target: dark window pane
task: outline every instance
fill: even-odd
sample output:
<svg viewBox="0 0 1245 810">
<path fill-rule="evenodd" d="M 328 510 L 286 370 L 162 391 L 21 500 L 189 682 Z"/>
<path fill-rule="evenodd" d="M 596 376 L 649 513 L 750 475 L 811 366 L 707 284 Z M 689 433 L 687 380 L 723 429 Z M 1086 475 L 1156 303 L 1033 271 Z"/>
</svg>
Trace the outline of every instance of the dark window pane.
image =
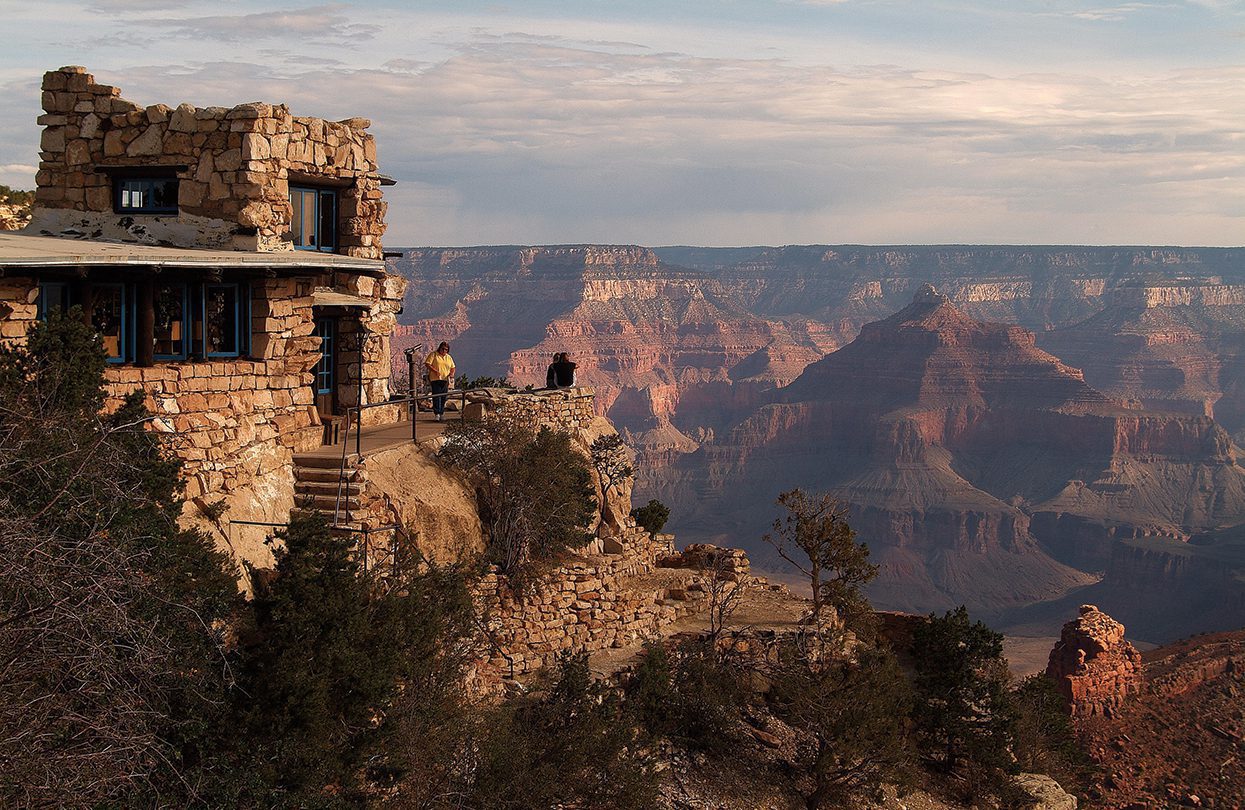
<svg viewBox="0 0 1245 810">
<path fill-rule="evenodd" d="M 91 318 L 92 325 L 100 337 L 109 359 L 123 359 L 124 346 L 123 342 L 124 328 L 123 322 L 124 312 L 123 288 L 119 285 L 96 285 L 93 290 Z"/>
<path fill-rule="evenodd" d="M 317 393 L 327 394 L 332 392 L 335 372 L 334 355 L 335 320 L 328 318 L 315 320 L 316 334 L 321 338 L 320 357 L 314 370 L 316 382 Z"/>
<path fill-rule="evenodd" d="M 155 292 L 155 308 L 154 351 L 156 355 L 182 357 L 186 355 L 186 285 L 176 284 L 174 285 L 157 285 Z"/>
<path fill-rule="evenodd" d="M 236 287 L 229 285 L 214 286 L 210 285 L 205 288 L 205 334 L 206 350 L 207 354 L 238 354 L 238 344 L 239 301 Z"/>
<path fill-rule="evenodd" d="M 41 320 L 46 320 L 51 312 L 67 308 L 68 288 L 66 284 L 58 282 L 46 282 L 39 285 L 38 316 Z"/>
<path fill-rule="evenodd" d="M 318 196 L 319 208 L 319 225 L 317 245 L 321 250 L 332 250 L 335 246 L 336 240 L 335 236 L 336 224 L 336 193 L 331 191 L 321 191 Z"/>
<path fill-rule="evenodd" d="M 331 251 L 336 247 L 337 191 L 329 189 L 313 189 L 293 187 L 289 190 L 292 209 L 291 226 L 291 238 L 294 248 Z"/>
<path fill-rule="evenodd" d="M 115 182 L 118 196 L 117 201 L 118 210 L 122 212 L 143 213 L 177 213 L 178 180 L 174 177 L 160 177 L 158 178 L 117 178 Z"/>
</svg>

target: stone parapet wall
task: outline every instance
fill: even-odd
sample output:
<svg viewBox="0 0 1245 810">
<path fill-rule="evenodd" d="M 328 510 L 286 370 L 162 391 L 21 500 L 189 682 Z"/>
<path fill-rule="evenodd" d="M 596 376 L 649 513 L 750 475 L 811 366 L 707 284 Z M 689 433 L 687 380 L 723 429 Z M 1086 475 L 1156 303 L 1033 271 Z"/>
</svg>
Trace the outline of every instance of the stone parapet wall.
<svg viewBox="0 0 1245 810">
<path fill-rule="evenodd" d="M 516 594 L 505 578 L 493 573 L 482 578 L 475 588 L 485 623 L 487 661 L 477 669 L 483 682 L 528 674 L 554 662 L 561 652 L 590 652 L 623 647 L 658 636 L 676 620 L 703 608 L 706 594 L 698 576 L 689 571 L 657 567 L 661 557 L 673 554 L 673 536 L 665 535 L 650 536 L 633 525 L 626 530 L 619 553 L 596 555 L 569 561 L 548 572 Z"/>
<path fill-rule="evenodd" d="M 571 432 L 589 429 L 595 417 L 595 391 L 592 387 L 581 386 L 572 388 L 526 392 L 512 392 L 501 389 L 483 389 L 467 392 L 467 402 L 481 404 L 489 412 L 500 411 L 536 426 Z"/>
<path fill-rule="evenodd" d="M 80 67 L 67 67 L 46 73 L 43 80 L 40 155 L 33 229 L 56 235 L 67 231 L 152 244 L 266 251 L 289 250 L 293 211 L 289 198 L 289 183 L 304 182 L 338 188 L 337 238 L 340 254 L 381 260 L 386 204 L 382 199 L 375 144 L 368 119 L 354 118 L 336 122 L 293 116 L 285 106 L 248 102 L 231 108 L 153 105 L 145 107 L 120 97 L 120 88 L 100 84 Z M 165 215 L 119 215 L 114 212 L 111 179 L 100 167 L 179 167 L 178 213 Z"/>
</svg>

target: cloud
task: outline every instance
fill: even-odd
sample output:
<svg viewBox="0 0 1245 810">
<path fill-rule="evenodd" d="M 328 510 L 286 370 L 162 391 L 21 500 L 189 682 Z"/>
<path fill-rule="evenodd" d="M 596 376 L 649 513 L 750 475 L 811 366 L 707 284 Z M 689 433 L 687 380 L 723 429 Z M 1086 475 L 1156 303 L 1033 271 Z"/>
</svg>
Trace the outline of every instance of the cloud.
<svg viewBox="0 0 1245 810">
<path fill-rule="evenodd" d="M 134 18 L 129 24 L 167 29 L 170 35 L 228 42 L 255 39 L 300 37 L 317 41 L 357 41 L 373 38 L 381 29 L 380 25 L 353 22 L 343 13 L 347 7 L 340 5 L 321 5 L 301 8 L 233 15 L 219 15 L 190 17 Z"/>
<path fill-rule="evenodd" d="M 1245 199 L 1245 160 L 1239 143 L 1239 112 L 1245 67 L 1204 68 L 1114 79 L 1055 73 L 1003 75 L 876 66 L 847 69 L 760 59 L 713 59 L 685 54 L 621 52 L 521 37 L 472 41 L 443 61 L 387 61 L 384 70 L 221 63 L 138 71 L 133 78 L 160 98 L 183 98 L 187 87 L 197 87 L 198 103 L 231 103 L 244 81 L 249 95 L 289 103 L 296 114 L 372 117 L 384 170 L 401 181 L 392 191 L 390 244 L 597 241 L 638 242 L 964 241 L 1225 243 L 1239 238 Z"/>
</svg>

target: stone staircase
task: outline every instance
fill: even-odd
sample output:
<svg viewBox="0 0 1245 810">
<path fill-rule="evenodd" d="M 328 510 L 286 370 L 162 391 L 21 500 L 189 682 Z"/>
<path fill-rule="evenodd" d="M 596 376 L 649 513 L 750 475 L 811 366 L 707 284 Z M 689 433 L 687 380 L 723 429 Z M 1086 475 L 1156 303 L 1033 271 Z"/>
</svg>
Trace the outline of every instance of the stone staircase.
<svg viewBox="0 0 1245 810">
<path fill-rule="evenodd" d="M 342 469 L 340 457 L 312 455 L 296 455 L 294 459 L 295 495 L 295 509 L 323 514 L 330 523 L 349 523 L 355 521 L 362 506 L 364 474 L 353 456 L 347 456 L 345 469 Z M 338 498 L 340 493 L 340 512 Z"/>
</svg>

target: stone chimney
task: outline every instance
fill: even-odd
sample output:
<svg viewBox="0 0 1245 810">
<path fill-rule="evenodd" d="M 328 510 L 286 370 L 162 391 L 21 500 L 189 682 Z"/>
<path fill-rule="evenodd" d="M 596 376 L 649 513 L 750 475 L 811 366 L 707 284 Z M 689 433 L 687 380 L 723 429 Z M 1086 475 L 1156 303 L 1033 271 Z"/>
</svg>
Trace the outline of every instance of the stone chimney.
<svg viewBox="0 0 1245 810">
<path fill-rule="evenodd" d="M 1093 605 L 1081 605 L 1079 618 L 1064 624 L 1060 639 L 1051 652 L 1046 674 L 1056 682 L 1068 705 L 1072 717 L 1110 716 L 1124 705 L 1129 696 L 1140 691 L 1142 684 L 1141 654 L 1124 638 L 1125 627 Z"/>
</svg>

